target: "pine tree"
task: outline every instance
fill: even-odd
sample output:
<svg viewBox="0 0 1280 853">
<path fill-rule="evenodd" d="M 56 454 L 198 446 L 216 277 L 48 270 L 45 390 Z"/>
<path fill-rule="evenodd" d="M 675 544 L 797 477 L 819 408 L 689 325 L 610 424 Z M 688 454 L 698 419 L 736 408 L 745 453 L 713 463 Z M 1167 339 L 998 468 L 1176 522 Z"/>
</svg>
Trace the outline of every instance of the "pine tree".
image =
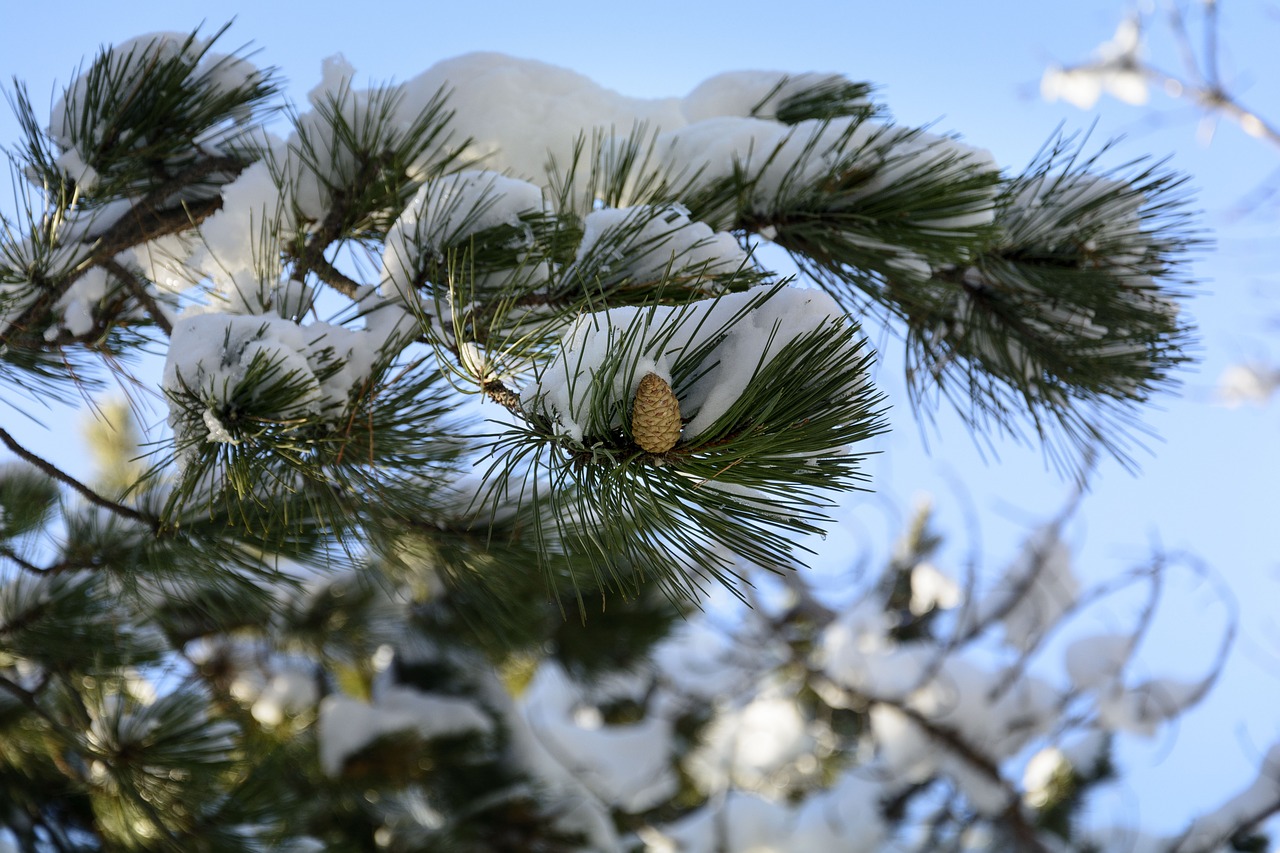
<svg viewBox="0 0 1280 853">
<path fill-rule="evenodd" d="M 859 467 L 868 439 L 902 420 L 873 388 L 865 329 L 892 328 L 905 350 L 916 413 L 954 405 L 979 441 L 1030 440 L 1078 480 L 1097 452 L 1128 460 L 1142 406 L 1188 357 L 1182 264 L 1197 240 L 1179 176 L 1143 161 L 1108 170 L 1076 140 L 1057 137 L 1020 173 L 952 137 L 894 124 L 868 85 L 826 75 L 721 74 L 681 100 L 627 100 L 562 69 L 485 53 L 440 63 L 407 83 L 362 89 L 335 58 L 303 108 L 281 107 L 275 72 L 215 48 L 219 33 L 145 36 L 101 52 L 77 74 L 44 122 L 21 86 L 11 97 L 25 136 L 10 153 L 22 196 L 0 239 L 0 374 L 12 412 L 26 395 L 71 400 L 121 379 L 140 402 L 158 386 L 169 415 L 154 425 L 122 404 L 98 403 L 99 477 L 74 478 L 64 460 L 0 432 L 14 458 L 0 474 L 0 824 L 18 850 L 436 850 L 440 851 L 795 850 L 960 849 L 1092 850 L 1110 843 L 1080 824 L 1080 803 L 1112 773 L 1111 738 L 1152 729 L 1196 703 L 1211 683 L 1134 682 L 1125 671 L 1150 613 L 1130 632 L 1084 639 L 1067 650 L 1068 684 L 1052 683 L 1029 671 L 1048 634 L 1097 593 L 1080 590 L 1055 519 L 993 585 L 960 584 L 929 562 L 939 540 L 922 510 L 875 588 L 835 604 L 808 584 L 796 536 L 824 531 L 840 494 L 870 487 Z M 1251 808 L 1195 822 L 1168 849 L 1207 850 L 1246 833 L 1276 807 L 1261 794 Z M 708 608 L 725 588 L 744 603 L 721 632 Z M 1161 562 L 1116 582 L 1159 585 Z M 782 606 L 758 597 L 770 583 L 788 593 Z"/>
</svg>

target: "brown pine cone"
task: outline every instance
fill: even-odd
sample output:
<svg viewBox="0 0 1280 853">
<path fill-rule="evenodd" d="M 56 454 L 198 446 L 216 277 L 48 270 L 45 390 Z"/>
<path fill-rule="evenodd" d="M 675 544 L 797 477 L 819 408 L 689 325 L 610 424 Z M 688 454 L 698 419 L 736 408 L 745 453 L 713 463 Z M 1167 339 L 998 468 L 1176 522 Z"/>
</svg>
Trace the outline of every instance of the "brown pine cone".
<svg viewBox="0 0 1280 853">
<path fill-rule="evenodd" d="M 663 453 L 671 449 L 679 441 L 682 425 L 678 401 L 670 385 L 655 373 L 648 373 L 642 378 L 635 397 L 632 415 L 632 431 L 635 442 L 642 449 L 651 453 Z"/>
</svg>

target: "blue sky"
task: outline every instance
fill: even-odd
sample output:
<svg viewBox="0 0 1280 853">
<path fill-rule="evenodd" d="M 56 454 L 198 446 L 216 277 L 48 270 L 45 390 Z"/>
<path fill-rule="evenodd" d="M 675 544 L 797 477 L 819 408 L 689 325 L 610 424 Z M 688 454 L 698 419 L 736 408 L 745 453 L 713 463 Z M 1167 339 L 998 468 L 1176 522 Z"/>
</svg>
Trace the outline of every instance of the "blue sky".
<svg viewBox="0 0 1280 853">
<path fill-rule="evenodd" d="M 1207 147 L 1197 138 L 1197 118 L 1190 109 L 1155 95 L 1148 111 L 1104 100 L 1093 114 L 1039 100 L 1038 81 L 1047 62 L 1080 60 L 1115 31 L 1124 0 L 917 2 L 649 2 L 642 4 L 568 3 L 197 3 L 175 2 L 11 4 L 0 32 L 0 72 L 26 80 L 38 106 L 101 44 L 156 30 L 188 30 L 203 21 L 210 31 L 234 16 L 226 46 L 254 42 L 260 63 L 278 66 L 297 101 L 319 78 L 320 60 L 341 51 L 367 81 L 406 79 L 442 58 L 474 50 L 497 50 L 568 66 L 628 95 L 681 95 L 712 74 L 729 69 L 832 70 L 874 83 L 897 120 L 958 133 L 1013 170 L 1026 163 L 1057 127 L 1092 130 L 1097 143 L 1123 134 L 1116 161 L 1151 153 L 1190 175 L 1218 247 L 1195 265 L 1204 292 L 1189 307 L 1201 330 L 1200 365 L 1184 373 L 1183 395 L 1163 398 L 1146 419 L 1158 437 L 1137 476 L 1105 463 L 1069 534 L 1086 577 L 1104 579 L 1148 558 L 1153 545 L 1192 552 L 1233 591 L 1240 604 L 1240 637 L 1233 663 L 1211 700 L 1174 730 L 1124 755 L 1130 781 L 1100 805 L 1103 814 L 1170 831 L 1247 780 L 1263 750 L 1280 734 L 1280 623 L 1273 613 L 1280 596 L 1280 546 L 1272 532 L 1278 510 L 1275 482 L 1280 470 L 1280 407 L 1228 410 L 1211 404 L 1213 383 L 1224 366 L 1241 358 L 1279 356 L 1274 211 L 1234 218 L 1239 201 L 1280 164 L 1280 153 L 1226 125 Z M 841 547 L 877 540 L 887 507 L 905 508 L 920 490 L 935 493 L 943 530 L 955 534 L 958 561 L 979 535 L 987 571 L 996 571 L 1011 554 L 1025 529 L 1059 510 L 1070 490 L 1033 449 L 998 444 L 998 460 L 983 461 L 961 425 L 943 414 L 924 451 L 891 365 L 879 377 L 891 393 L 899 386 L 895 430 L 872 468 L 879 497 L 854 507 L 830 542 Z M 1174 582 L 1165 613 L 1143 657 L 1148 674 L 1195 673 L 1209 661 L 1225 620 L 1208 586 Z M 1280 88 L 1280 59 L 1268 58 L 1280 21 L 1227 3 L 1224 62 L 1244 97 L 1265 113 Z M 1123 602 L 1097 617 L 1117 627 L 1133 618 Z M 0 116 L 0 143 L 17 140 L 14 123 Z M 979 518 L 982 530 L 965 533 L 967 511 Z"/>
</svg>

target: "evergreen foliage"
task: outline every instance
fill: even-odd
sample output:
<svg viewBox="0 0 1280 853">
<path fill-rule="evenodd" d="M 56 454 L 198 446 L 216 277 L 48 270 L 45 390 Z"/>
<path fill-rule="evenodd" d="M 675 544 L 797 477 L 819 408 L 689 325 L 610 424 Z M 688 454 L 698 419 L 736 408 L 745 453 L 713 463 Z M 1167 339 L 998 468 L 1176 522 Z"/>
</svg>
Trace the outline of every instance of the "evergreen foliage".
<svg viewBox="0 0 1280 853">
<path fill-rule="evenodd" d="M 1085 604 L 1054 523 L 1037 533 L 997 586 L 959 585 L 928 562 L 939 541 L 922 512 L 878 582 L 856 601 L 831 602 L 809 588 L 797 535 L 824 532 L 839 495 L 864 487 L 865 440 L 911 416 L 884 408 L 863 327 L 888 325 L 902 337 L 920 415 L 934 396 L 951 400 L 981 440 L 1028 433 L 1078 476 L 1096 451 L 1126 458 L 1143 402 L 1171 385 L 1193 331 L 1178 309 L 1193 232 L 1179 177 L 1147 163 L 1106 171 L 1073 140 L 1054 140 L 1027 170 L 1011 174 L 956 139 L 894 124 L 864 83 L 821 75 L 725 75 L 687 98 L 683 118 L 637 103 L 604 116 L 522 125 L 475 62 L 519 69 L 523 104 L 570 80 L 563 111 L 605 96 L 568 72 L 505 58 L 460 58 L 401 85 L 359 90 L 336 59 L 304 108 L 278 104 L 275 73 L 214 48 L 222 33 L 143 37 L 103 51 L 77 74 L 45 124 L 20 86 L 11 98 L 25 135 L 10 152 L 24 207 L 0 234 L 0 378 L 7 396 L 48 392 L 71 398 L 118 370 L 146 374 L 160 351 L 166 424 L 145 425 L 120 406 L 101 408 L 101 477 L 85 483 L 0 429 L 14 460 L 0 469 L 0 824 L 17 850 L 436 850 L 440 851 L 785 850 L 969 849 L 981 830 L 991 850 L 1090 850 L 1109 843 L 1081 821 L 1081 805 L 1110 774 L 1112 737 L 1161 725 L 1198 701 L 1210 684 L 1134 683 L 1125 670 L 1147 619 L 1120 638 L 1091 637 L 1099 652 L 1052 685 L 1028 669 L 1047 635 Z M 636 394 L 647 376 L 675 395 L 661 444 L 636 439 Z M 1194 823 L 1168 850 L 1251 843 L 1263 810 L 1224 826 Z M 721 637 L 706 607 L 722 584 L 748 603 Z M 788 593 L 780 607 L 758 597 L 772 583 Z M 1124 579 L 1157 588 L 1160 568 Z M 802 275 L 778 273 L 789 254 Z"/>
</svg>

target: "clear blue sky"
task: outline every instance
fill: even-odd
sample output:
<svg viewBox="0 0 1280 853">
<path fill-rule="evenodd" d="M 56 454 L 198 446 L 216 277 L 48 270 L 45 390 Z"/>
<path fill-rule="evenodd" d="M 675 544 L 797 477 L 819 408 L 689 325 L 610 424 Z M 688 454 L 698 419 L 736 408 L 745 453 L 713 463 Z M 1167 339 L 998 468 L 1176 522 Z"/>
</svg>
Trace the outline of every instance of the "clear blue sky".
<svg viewBox="0 0 1280 853">
<path fill-rule="evenodd" d="M 272 3 L 70 3 L 10 3 L 0 35 L 0 71 L 27 81 L 38 106 L 99 45 L 154 30 L 188 30 L 204 20 L 209 30 L 237 18 L 225 44 L 255 43 L 261 63 L 279 66 L 296 101 L 317 81 L 321 59 L 341 51 L 367 81 L 405 79 L 440 59 L 473 50 L 497 50 L 565 65 L 629 95 L 682 95 L 714 72 L 750 68 L 833 71 L 874 82 L 898 121 L 958 132 L 1013 169 L 1025 164 L 1056 127 L 1086 129 L 1096 118 L 1095 141 L 1126 135 L 1118 157 L 1171 156 L 1173 167 L 1190 173 L 1219 246 L 1196 267 L 1206 291 L 1189 308 L 1202 330 L 1201 366 L 1184 374 L 1184 395 L 1163 399 L 1146 420 L 1160 437 L 1137 477 L 1106 463 L 1071 532 L 1083 574 L 1097 580 L 1145 560 L 1153 543 L 1194 552 L 1231 587 L 1241 604 L 1241 636 L 1232 665 L 1211 701 L 1150 748 L 1126 752 L 1131 783 L 1101 804 L 1104 815 L 1166 830 L 1179 828 L 1194 808 L 1209 806 L 1246 780 L 1266 746 L 1280 737 L 1280 571 L 1275 480 L 1280 473 L 1280 408 L 1231 410 L 1211 405 L 1211 386 L 1224 366 L 1243 357 L 1280 356 L 1274 337 L 1280 315 L 1274 214 L 1234 221 L 1226 214 L 1280 163 L 1279 153 L 1225 125 L 1207 149 L 1197 141 L 1191 112 L 1155 95 L 1160 121 L 1149 121 L 1147 112 L 1104 100 L 1095 115 L 1039 101 L 1037 84 L 1046 62 L 1081 59 L 1114 31 L 1124 0 L 913 2 L 648 2 L 644 4 L 492 2 Z M 941 416 L 926 456 L 899 392 L 895 429 L 874 469 L 876 491 L 903 510 L 918 490 L 936 493 L 944 530 L 956 534 L 958 560 L 974 539 L 964 536 L 964 501 L 980 520 L 986 570 L 995 571 L 1011 553 L 1025 527 L 1055 513 L 1069 487 L 1043 465 L 1039 453 L 1001 444 L 998 461 L 983 462 L 955 419 Z M 1224 619 L 1205 586 L 1177 584 L 1144 659 L 1150 675 L 1198 672 L 1210 659 Z M 1226 4 L 1228 63 L 1246 97 L 1263 109 L 1279 102 L 1280 60 L 1269 58 L 1280 24 L 1244 4 Z M 855 512 L 836 542 L 847 544 L 880 526 L 885 504 L 876 499 Z M 1108 615 L 1114 628 L 1131 621 L 1131 611 L 1119 605 Z M 8 115 L 0 119 L 0 143 L 17 140 Z M 900 388 L 892 367 L 880 377 L 891 393 Z"/>
</svg>

